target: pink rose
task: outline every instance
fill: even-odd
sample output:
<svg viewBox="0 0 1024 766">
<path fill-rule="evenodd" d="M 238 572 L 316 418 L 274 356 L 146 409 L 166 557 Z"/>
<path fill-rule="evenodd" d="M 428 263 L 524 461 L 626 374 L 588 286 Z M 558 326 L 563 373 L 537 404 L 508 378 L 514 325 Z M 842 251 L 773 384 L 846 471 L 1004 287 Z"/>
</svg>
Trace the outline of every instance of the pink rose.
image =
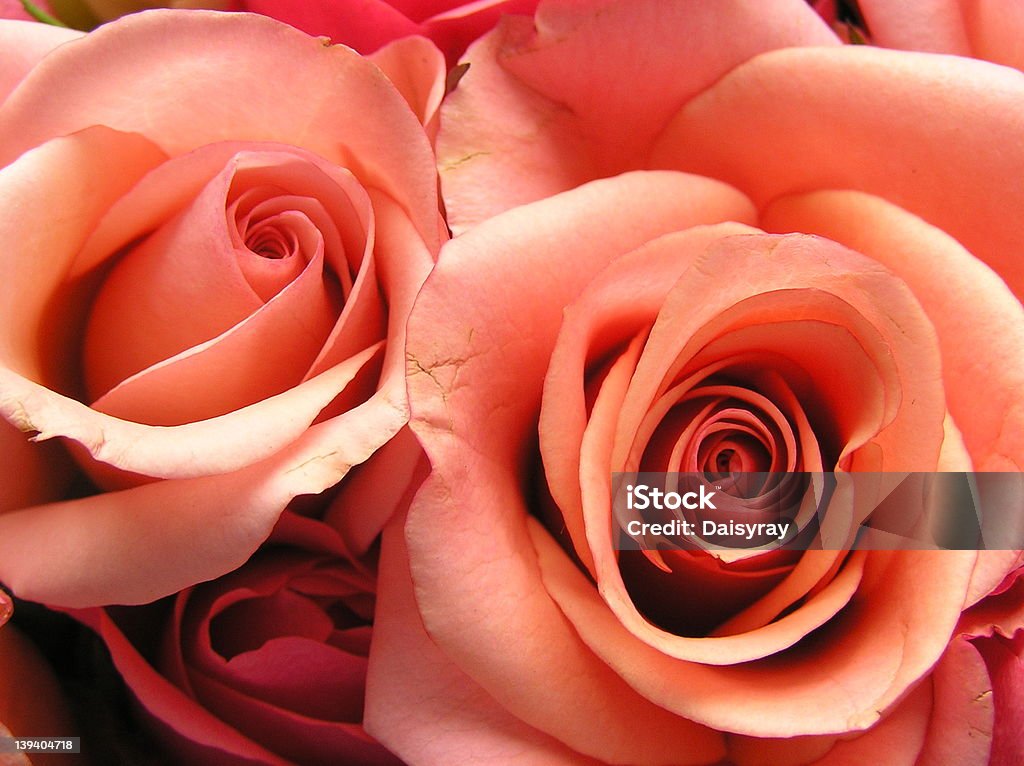
<svg viewBox="0 0 1024 766">
<path fill-rule="evenodd" d="M 380 450 L 407 422 L 403 346 L 406 315 L 445 235 L 436 197 L 436 178 L 429 139 L 404 97 L 371 61 L 265 18 L 251 15 L 156 11 L 125 18 L 40 55 L 35 24 L 7 22 L 3 54 L 26 72 L 0 106 L 0 178 L 4 324 L 0 331 L 0 446 L 6 467 L 0 490 L 0 579 L 22 598 L 66 606 L 146 602 L 237 568 L 259 546 L 293 497 L 321 493 Z M 364 512 L 346 526 L 350 547 L 362 553 L 374 538 L 385 518 Z M 409 102 L 431 91 L 412 65 L 392 79 L 410 86 Z M 415 459 L 415 445 L 389 450 L 396 483 Z M 384 66 L 402 65 L 401 47 L 391 49 Z"/>
<path fill-rule="evenodd" d="M 313 35 L 330 37 L 333 42 L 347 45 L 363 53 L 372 53 L 393 40 L 410 36 L 421 36 L 431 39 L 444 53 L 450 65 L 454 65 L 470 43 L 494 27 L 503 14 L 532 13 L 538 0 L 477 0 L 471 3 L 460 0 L 173 0 L 169 2 L 141 2 L 137 0 L 60 0 L 59 5 L 66 17 L 104 21 L 138 10 L 160 6 L 253 12 L 275 18 Z"/>
<path fill-rule="evenodd" d="M 340 534 L 324 523 L 286 511 L 266 546 L 241 568 L 217 580 L 188 589 L 155 606 L 81 611 L 78 616 L 97 630 L 111 651 L 114 663 L 141 706 L 154 731 L 176 762 L 192 764 L 399 764 L 397 759 L 367 735 L 361 726 L 366 667 L 373 618 L 375 575 L 367 561 L 353 559 Z"/>
<path fill-rule="evenodd" d="M 447 245 L 412 314 L 409 345 L 413 424 L 434 469 L 404 522 L 385 532 L 375 654 L 370 668 L 369 730 L 413 764 L 441 763 L 447 751 L 542 763 L 925 764 L 1017 762 L 1022 754 L 1011 723 L 1020 719 L 1017 664 L 994 657 L 1024 626 L 1019 589 L 1003 590 L 1021 563 L 1020 551 L 815 553 L 732 560 L 681 555 L 664 561 L 615 551 L 610 539 L 610 473 L 642 466 L 699 465 L 708 459 L 785 465 L 787 470 L 1020 470 L 1024 463 L 1024 311 L 1012 291 L 1024 289 L 1019 259 L 1024 81 L 1016 71 L 973 60 L 843 45 L 805 3 L 541 3 L 536 20 L 508 19 L 468 51 L 471 68 L 443 109 L 438 147 L 446 209 L 459 236 Z M 416 696 L 385 680 L 395 676 L 420 689 Z"/>
</svg>

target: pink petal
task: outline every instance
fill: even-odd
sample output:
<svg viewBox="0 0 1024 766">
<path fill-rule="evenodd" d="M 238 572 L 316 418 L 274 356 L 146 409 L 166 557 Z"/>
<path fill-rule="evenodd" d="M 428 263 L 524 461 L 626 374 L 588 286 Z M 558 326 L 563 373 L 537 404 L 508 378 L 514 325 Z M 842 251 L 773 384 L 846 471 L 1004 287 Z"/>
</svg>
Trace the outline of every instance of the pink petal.
<svg viewBox="0 0 1024 766">
<path fill-rule="evenodd" d="M 967 764 L 988 762 L 992 742 L 994 719 L 999 713 L 994 712 L 993 683 L 985 663 L 975 646 L 962 637 L 951 642 L 945 654 L 931 674 L 934 695 L 931 722 L 916 766 L 942 766 L 953 763 Z"/>
<path fill-rule="evenodd" d="M 171 740 L 172 751 L 201 766 L 220 764 L 227 766 L 241 766 L 255 763 L 273 766 L 286 766 L 287 762 L 246 737 L 201 706 L 184 692 L 158 673 L 130 642 L 105 611 L 97 609 L 75 615 L 101 635 L 111 654 L 114 664 L 134 696 L 150 714 L 164 740 Z"/>
<path fill-rule="evenodd" d="M 413 111 L 432 137 L 437 134 L 437 115 L 445 90 L 445 80 L 447 72 L 443 56 L 433 43 L 423 37 L 413 36 L 392 41 L 368 57 L 381 69 L 404 97 Z"/>
<path fill-rule="evenodd" d="M 1017 181 L 1017 170 L 1024 162 L 1024 146 L 1015 141 L 1024 103 L 1024 76 L 1017 72 L 974 60 L 851 46 L 837 49 L 807 48 L 766 53 L 740 66 L 684 107 L 658 140 L 649 159 L 652 166 L 676 168 L 720 178 L 747 192 L 760 205 L 787 194 L 819 189 L 853 189 L 878 195 L 948 232 L 1002 277 L 1018 295 L 1024 294 L 1024 270 L 1014 252 L 1021 235 L 1016 213 L 1024 203 L 1024 188 Z M 757 115 L 756 121 L 737 115 Z"/>
<path fill-rule="evenodd" d="M 367 687 L 365 723 L 367 730 L 400 756 L 423 766 L 447 766 L 455 760 L 467 766 L 480 766 L 513 760 L 526 766 L 573 765 L 598 766 L 599 762 L 573 751 L 550 736 L 514 717 L 438 649 L 423 629 L 414 596 L 400 518 L 384 530 L 380 567 L 380 580 Z"/>
<path fill-rule="evenodd" d="M 81 37 L 84 33 L 74 30 L 57 27 L 28 20 L 20 0 L 1 0 L 0 5 L 0 48 L 4 56 L 4 65 L 0 72 L 0 105 L 39 61 L 52 50 L 65 42 Z"/>
<path fill-rule="evenodd" d="M 970 55 L 970 48 L 965 27 L 961 0 L 859 0 L 859 6 L 870 33 L 872 44 L 890 48 L 952 54 L 962 56 Z"/>
<path fill-rule="evenodd" d="M 1018 631 L 1012 640 L 996 639 L 976 642 L 975 645 L 985 661 L 991 681 L 991 695 L 986 695 L 983 691 L 975 701 L 986 705 L 993 700 L 995 705 L 995 715 L 990 766 L 1012 766 L 1020 760 L 1022 736 L 1024 732 L 1024 714 L 1020 702 L 1024 692 L 1024 634 Z"/>
<path fill-rule="evenodd" d="M 303 0 L 244 0 L 244 10 L 275 18 L 312 35 L 329 37 L 333 43 L 347 45 L 365 54 L 372 52 L 395 39 L 423 33 L 421 26 L 406 16 L 391 2 L 384 0 L 320 0 L 314 3 Z"/>
<path fill-rule="evenodd" d="M 331 46 L 263 16 L 172 10 L 129 15 L 57 51 L 27 77 L 17 96 L 4 103 L 0 163 L 45 140 L 95 123 L 142 134 L 173 156 L 222 140 L 272 141 L 300 146 L 344 167 L 350 164 L 364 184 L 377 187 L 405 206 L 417 230 L 433 252 L 438 242 L 436 180 L 429 141 L 405 101 L 375 66 L 342 46 Z M 210 110 L 210 104 L 224 104 L 224 110 Z"/>
<path fill-rule="evenodd" d="M 837 45 L 837 38 L 803 0 L 779 0 L 751 3 L 666 5 L 655 1 L 582 4 L 558 0 L 541 4 L 535 21 L 510 16 L 467 53 L 470 69 L 446 102 L 438 146 L 438 159 L 451 226 L 456 232 L 514 205 L 539 199 L 595 178 L 642 167 L 647 148 L 681 105 L 740 63 L 763 51 L 793 45 Z"/>
<path fill-rule="evenodd" d="M 986 267 L 947 234 L 885 200 L 855 192 L 826 191 L 777 199 L 763 212 L 763 224 L 773 231 L 802 231 L 822 234 L 869 256 L 905 280 L 935 326 L 943 364 L 943 380 L 949 408 L 977 470 L 1021 470 L 1024 466 L 1024 409 L 1018 393 L 1024 388 L 1024 310 L 997 274 Z"/>
<path fill-rule="evenodd" d="M 102 604 L 137 604 L 152 601 L 200 581 L 212 579 L 239 567 L 269 535 L 286 504 L 299 494 L 317 494 L 339 482 L 351 467 L 364 461 L 406 422 L 406 413 L 389 402 L 382 391 L 362 407 L 308 429 L 295 443 L 268 459 L 230 473 L 197 478 L 164 480 L 126 490 L 0 514 L 0 579 L 21 597 L 60 606 L 81 607 Z M 44 546 L 49 554 L 43 559 L 35 553 Z"/>
<path fill-rule="evenodd" d="M 1019 69 L 1024 69 L 1024 7 L 1017 3 L 1007 3 L 996 0 L 960 0 L 961 7 L 971 48 L 971 55 Z"/>
</svg>

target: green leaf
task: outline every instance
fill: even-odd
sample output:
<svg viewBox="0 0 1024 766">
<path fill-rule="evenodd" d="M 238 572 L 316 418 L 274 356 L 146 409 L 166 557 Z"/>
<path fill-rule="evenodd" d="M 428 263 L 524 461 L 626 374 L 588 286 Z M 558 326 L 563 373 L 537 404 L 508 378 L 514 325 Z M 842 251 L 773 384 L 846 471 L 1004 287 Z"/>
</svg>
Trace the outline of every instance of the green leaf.
<svg viewBox="0 0 1024 766">
<path fill-rule="evenodd" d="M 22 7 L 28 14 L 38 21 L 49 25 L 67 28 L 67 25 L 55 17 L 49 14 L 37 6 L 30 0 L 21 0 Z"/>
</svg>

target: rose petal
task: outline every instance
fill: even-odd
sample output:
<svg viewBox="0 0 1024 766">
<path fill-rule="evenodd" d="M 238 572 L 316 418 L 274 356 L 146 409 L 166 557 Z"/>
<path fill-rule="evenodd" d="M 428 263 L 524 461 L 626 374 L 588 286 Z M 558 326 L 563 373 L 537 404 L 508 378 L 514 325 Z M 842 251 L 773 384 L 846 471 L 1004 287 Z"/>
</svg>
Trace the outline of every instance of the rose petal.
<svg viewBox="0 0 1024 766">
<path fill-rule="evenodd" d="M 0 71 L 0 106 L 19 84 L 29 71 L 38 64 L 40 60 L 56 47 L 66 42 L 84 36 L 82 32 L 27 20 L 12 20 L 0 11 L 0 48 L 4 53 L 4 66 Z M 21 9 L 21 3 L 16 0 L 9 0 L 11 4 Z"/>
<path fill-rule="evenodd" d="M 164 739 L 171 738 L 173 751 L 187 758 L 189 763 L 232 766 L 267 764 L 271 766 L 287 766 L 287 762 L 241 734 L 218 717 L 210 713 L 153 669 L 104 610 L 96 609 L 77 613 L 76 617 L 86 623 L 102 637 L 111 654 L 115 666 L 134 696 L 151 715 Z"/>
<path fill-rule="evenodd" d="M 963 3 L 958 0 L 878 0 L 859 0 L 859 8 L 868 27 L 872 44 L 890 48 L 952 54 L 960 56 L 970 56 L 970 49 L 964 24 Z"/>
<path fill-rule="evenodd" d="M 1014 252 L 1021 237 L 1016 213 L 1024 203 L 1024 188 L 1017 182 L 1016 169 L 1024 163 L 1024 145 L 991 137 L 1016 135 L 1024 106 L 1024 74 L 980 61 L 858 46 L 840 48 L 802 48 L 766 53 L 740 66 L 684 107 L 661 135 L 650 156 L 650 166 L 675 168 L 719 178 L 748 192 L 761 205 L 786 194 L 817 189 L 856 189 L 883 197 L 949 233 L 1003 277 L 1018 296 L 1024 294 L 1024 270 Z M 756 115 L 757 119 L 738 119 L 736 115 Z M 929 96 L 941 91 L 941 100 Z M 893 166 L 907 171 L 892 173 Z"/>
<path fill-rule="evenodd" d="M 402 516 L 384 530 L 380 566 L 381 575 L 368 673 L 365 724 L 367 730 L 400 756 L 424 766 L 448 766 L 454 759 L 468 766 L 481 766 L 513 760 L 526 766 L 547 766 L 564 765 L 597 766 L 600 762 L 574 752 L 555 739 L 521 721 L 502 707 L 440 651 L 423 629 L 414 596 L 402 531 Z"/>
<path fill-rule="evenodd" d="M 229 414 L 169 429 L 128 422 L 99 412 L 0 368 L 0 383 L 5 394 L 0 409 L 6 416 L 16 419 L 21 412 L 41 440 L 61 436 L 81 444 L 92 458 L 121 470 L 161 478 L 188 478 L 213 475 L 238 469 L 276 453 L 302 434 L 324 409 L 381 350 L 380 342 L 304 384 Z M 112 481 L 125 481 L 97 469 L 97 476 Z"/>
<path fill-rule="evenodd" d="M 388 78 L 402 94 L 431 137 L 437 134 L 437 115 L 445 90 L 446 69 L 443 55 L 433 43 L 424 37 L 412 36 L 394 40 L 367 57 L 385 72 Z"/>
<path fill-rule="evenodd" d="M 1020 4 L 996 2 L 989 0 L 962 0 L 960 4 L 970 43 L 972 55 L 1019 69 L 1024 69 L 1024 47 L 1021 42 L 1024 37 L 1024 8 Z"/>
<path fill-rule="evenodd" d="M 394 407 L 382 391 L 363 406 L 308 429 L 295 443 L 264 461 L 230 473 L 198 478 L 165 480 L 126 490 L 0 514 L 0 579 L 23 598 L 60 606 L 81 607 L 103 604 L 144 604 L 193 584 L 218 577 L 240 566 L 269 535 L 286 504 L 299 494 L 316 494 L 338 483 L 352 466 L 361 463 L 406 423 L 406 411 Z M 35 553 L 44 547 L 50 553 L 43 559 Z"/>
<path fill-rule="evenodd" d="M 324 35 L 336 42 L 350 46 L 363 53 L 369 53 L 395 39 L 412 35 L 422 34 L 422 28 L 385 0 L 322 0 L 313 4 L 303 0 L 245 0 L 245 10 L 281 20 L 312 35 Z"/>
<path fill-rule="evenodd" d="M 908 283 L 935 327 L 943 362 L 943 378 L 949 409 L 978 470 L 1021 470 L 1024 457 L 1024 405 L 1017 394 L 1024 386 L 1024 310 L 999 277 L 945 233 L 883 199 L 855 192 L 825 191 L 786 197 L 772 203 L 763 213 L 763 225 L 774 231 L 805 231 L 821 234 L 869 256 L 890 269 Z"/>
<path fill-rule="evenodd" d="M 805 2 L 794 0 L 749 3 L 665 5 L 654 0 L 580 5 L 569 0 L 541 3 L 535 21 L 507 16 L 496 30 L 472 48 L 466 58 L 472 66 L 446 102 L 443 127 L 438 138 L 438 156 L 450 224 L 456 233 L 498 212 L 576 186 L 592 178 L 642 167 L 645 149 L 680 106 L 742 61 L 760 52 L 790 45 L 838 45 L 836 37 Z"/>
<path fill-rule="evenodd" d="M 991 694 L 986 694 L 984 689 L 974 701 L 987 706 L 994 696 L 995 710 L 990 766 L 1013 766 L 1020 758 L 1021 734 L 1024 729 L 1024 715 L 1019 704 L 1024 687 L 1024 633 L 1017 633 L 1012 640 L 993 639 L 975 642 L 975 646 L 985 660 L 991 682 Z"/>
<path fill-rule="evenodd" d="M 351 167 L 365 184 L 380 188 L 400 202 L 432 252 L 438 244 L 437 187 L 431 148 L 419 122 L 379 69 L 347 48 L 330 45 L 262 16 L 190 11 L 157 11 L 130 15 L 54 52 L 25 79 L 16 96 L 4 102 L 0 124 L 0 162 L 5 162 L 47 138 L 94 124 L 142 134 L 173 156 L 222 140 L 271 141 L 301 146 L 334 163 Z"/>
<path fill-rule="evenodd" d="M 0 239 L 5 243 L 0 262 L 5 277 L 0 283 L 0 302 L 4 315 L 19 319 L 0 324 L 0 375 L 12 369 L 60 388 L 69 386 L 72 336 L 58 328 L 78 312 L 82 297 L 77 283 L 58 290 L 79 247 L 104 210 L 142 176 L 166 157 L 147 140 L 97 127 L 49 143 L 26 154 L 0 172 L 0 200 L 8 210 L 17 210 L 19 214 L 0 217 Z M 0 404 L 11 423 L 0 423 L 0 448 L 9 470 L 3 485 L 0 511 L 60 498 L 67 474 L 66 461 L 57 445 L 31 445 L 22 433 L 36 430 L 31 417 L 7 388 L 0 392 Z M 47 336 L 46 354 L 39 348 L 38 337 Z M 117 157 L 117 172 L 111 172 L 111 157 Z M 55 208 L 62 212 L 57 218 L 52 215 Z M 48 253 L 46 258 L 36 257 L 39 252 Z"/>
<path fill-rule="evenodd" d="M 951 763 L 987 763 L 991 746 L 995 714 L 991 680 L 984 661 L 976 648 L 962 637 L 952 642 L 931 675 L 934 699 L 931 719 L 924 745 L 917 761 L 917 766 L 944 766 Z"/>
</svg>

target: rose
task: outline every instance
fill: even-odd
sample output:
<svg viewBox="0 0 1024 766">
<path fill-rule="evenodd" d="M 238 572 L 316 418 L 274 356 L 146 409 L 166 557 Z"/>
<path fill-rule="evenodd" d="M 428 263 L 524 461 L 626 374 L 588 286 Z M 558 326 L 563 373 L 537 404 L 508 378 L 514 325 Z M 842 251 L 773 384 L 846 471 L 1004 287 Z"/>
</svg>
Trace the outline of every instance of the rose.
<svg viewBox="0 0 1024 766">
<path fill-rule="evenodd" d="M 374 572 L 367 560 L 354 559 L 339 533 L 324 523 L 286 511 L 267 544 L 243 567 L 217 580 L 187 589 L 155 606 L 85 610 L 77 615 L 93 627 L 106 642 L 115 664 L 174 761 L 193 764 L 266 763 L 396 764 L 398 759 L 368 737 L 360 725 L 374 602 Z"/>
<path fill-rule="evenodd" d="M 804 4 L 781 4 L 542 4 L 534 25 L 512 18 L 470 50 L 471 69 L 445 106 L 438 142 L 446 207 L 461 236 L 449 245 L 412 314 L 409 344 L 414 420 L 434 467 L 403 528 L 386 536 L 376 654 L 370 680 L 412 670 L 401 653 L 438 657 L 425 638 L 394 638 L 420 618 L 447 664 L 413 677 L 427 700 L 442 686 L 457 701 L 439 711 L 371 683 L 369 728 L 411 762 L 427 762 L 446 747 L 516 747 L 568 760 L 584 754 L 609 762 L 714 762 L 725 753 L 736 763 L 851 762 L 970 763 L 1014 757 L 1018 743 L 991 724 L 1020 712 L 1013 694 L 994 694 L 982 653 L 995 619 L 1009 637 L 1020 627 L 1019 601 L 984 599 L 1020 563 L 1019 552 L 858 554 L 866 566 L 843 610 L 817 612 L 836 572 L 803 581 L 818 599 L 767 625 L 795 601 L 765 575 L 752 595 L 731 577 L 692 569 L 644 592 L 636 583 L 670 579 L 645 560 L 616 559 L 602 533 L 609 472 L 622 466 L 638 433 L 661 424 L 658 445 L 696 446 L 651 403 L 687 364 L 709 363 L 697 350 L 733 342 L 751 355 L 798 342 L 758 328 L 795 318 L 785 295 L 825 290 L 798 257 L 802 247 L 836 265 L 851 312 L 824 322 L 870 349 L 864 327 L 872 326 L 893 350 L 906 341 L 880 329 L 881 315 L 918 326 L 896 366 L 845 367 L 868 351 L 807 335 L 805 352 L 830 347 L 831 358 L 800 384 L 789 366 L 752 362 L 729 380 L 748 428 L 760 427 L 805 465 L 817 463 L 812 445 L 841 431 L 874 438 L 887 468 L 1018 470 L 1022 463 L 1022 310 L 1004 282 L 1021 284 L 1014 256 L 1021 158 L 1015 137 L 1022 101 L 1019 75 L 983 62 L 843 46 Z M 685 277 L 680 277 L 647 268 L 663 243 L 622 256 L 667 231 L 731 218 L 774 232 L 809 232 L 835 240 L 733 240 L 671 252 Z M 637 166 L 688 171 L 677 189 L 596 184 L 524 209 L 512 207 Z M 868 426 L 870 406 L 827 374 L 842 365 L 860 395 L 879 384 L 910 409 Z M 822 454 L 826 467 L 857 454 L 856 469 L 876 465 L 868 450 L 843 438 Z M 457 736 L 471 703 L 488 724 L 479 738 Z M 658 608 L 654 593 L 672 594 L 659 632 L 637 615 Z M 642 330 L 657 321 L 662 329 L 656 351 L 645 352 Z M 541 516 L 572 554 L 557 549 L 529 515 Z M 477 295 L 442 317 L 443 296 Z M 769 428 L 772 412 L 781 412 L 794 441 Z M 667 206 L 708 206 L 658 223 Z M 777 278 L 773 258 L 792 267 L 795 284 Z M 800 420 L 794 407 L 810 397 L 817 415 Z M 444 744 L 428 738 L 440 726 L 454 732 Z M 817 556 L 804 556 L 803 572 L 825 565 Z M 799 305 L 820 319 L 817 297 Z M 928 408 L 928 424 L 903 420 Z M 859 282 L 862 299 L 850 301 L 845 291 Z"/>
<path fill-rule="evenodd" d="M 408 345 L 413 425 L 433 467 L 406 518 L 385 530 L 376 632 L 368 690 L 367 728 L 411 764 L 441 763 L 463 753 L 488 753 L 477 762 L 592 763 L 773 763 L 984 763 L 989 754 L 1010 758 L 1020 745 L 1014 735 L 991 738 L 994 706 L 1012 716 L 1020 707 L 1008 684 L 994 697 L 986 665 L 969 639 L 998 623 L 1007 636 L 1020 626 L 1020 593 L 1003 604 L 980 601 L 1019 560 L 1018 552 L 824 551 L 733 559 L 681 554 L 655 562 L 640 554 L 615 553 L 611 538 L 610 473 L 625 470 L 679 470 L 676 453 L 703 455 L 700 471 L 725 456 L 755 464 L 780 460 L 790 470 L 965 470 L 972 461 L 947 411 L 957 380 L 939 366 L 950 342 L 903 279 L 878 262 L 821 237 L 765 235 L 750 227 L 757 210 L 741 193 L 716 180 L 659 171 L 600 181 L 493 217 L 446 245 L 411 314 Z M 967 347 L 980 362 L 1019 364 L 1024 315 L 1003 284 L 980 264 L 966 257 L 960 265 L 987 300 L 957 305 L 964 326 L 982 326 L 979 311 L 1004 315 L 1013 345 L 979 341 Z M 959 288 L 949 281 L 935 290 L 951 301 Z M 918 256 L 955 258 L 955 246 Z"/>
<path fill-rule="evenodd" d="M 374 65 L 342 47 L 333 47 L 271 20 L 251 15 L 156 11 L 126 18 L 55 49 L 31 69 L 0 107 L 0 229 L 4 237 L 0 368 L 0 440 L 6 468 L 0 489 L 0 579 L 23 598 L 67 606 L 145 602 L 233 570 L 258 547 L 292 497 L 323 492 L 376 452 L 407 422 L 402 349 L 406 314 L 437 250 L 442 229 L 430 143 L 406 101 Z M 347 525 L 351 547 L 365 550 L 384 520 L 364 512 Z M 414 451 L 395 448 L 390 468 L 398 482 Z M 35 25 L 12 22 L 8 39 L 31 41 Z"/>
<path fill-rule="evenodd" d="M 79 736 L 59 684 L 48 664 L 36 648 L 14 625 L 6 624 L 13 612 L 13 606 L 6 594 L 0 591 L 0 737 L 62 737 Z M 0 761 L 11 766 L 52 766 L 61 762 L 73 764 L 78 762 L 77 756 L 48 753 L 32 753 L 30 758 L 25 753 L 5 754 Z"/>
<path fill-rule="evenodd" d="M 348 45 L 363 53 L 371 53 L 392 40 L 415 35 L 427 37 L 436 43 L 445 54 L 450 64 L 454 64 L 470 43 L 495 25 L 503 14 L 532 12 L 537 0 L 486 0 L 482 2 L 461 2 L 457 0 L 417 0 L 413 2 L 384 0 L 361 1 L 357 0 L 191 0 L 179 0 L 169 3 L 139 2 L 135 0 L 61 0 L 58 5 L 66 17 L 91 18 L 101 21 L 109 20 L 124 14 L 159 5 L 260 13 L 287 23 L 313 35 L 327 35 L 334 42 Z"/>
</svg>

